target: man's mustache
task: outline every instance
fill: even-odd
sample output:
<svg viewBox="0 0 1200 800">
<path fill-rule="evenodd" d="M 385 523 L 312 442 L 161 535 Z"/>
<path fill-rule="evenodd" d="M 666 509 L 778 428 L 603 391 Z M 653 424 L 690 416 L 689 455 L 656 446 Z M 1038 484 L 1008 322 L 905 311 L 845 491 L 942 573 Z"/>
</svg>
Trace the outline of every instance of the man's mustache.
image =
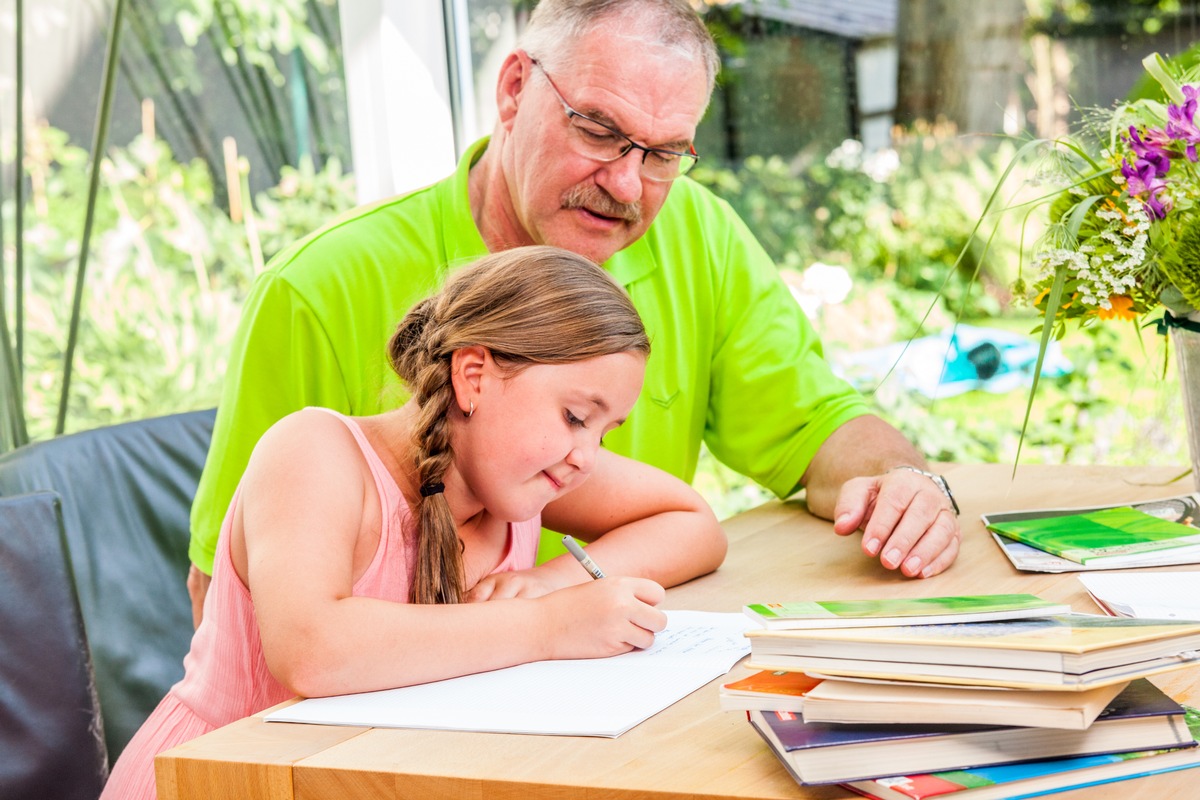
<svg viewBox="0 0 1200 800">
<path fill-rule="evenodd" d="M 570 189 L 564 197 L 562 205 L 564 209 L 584 209 L 601 216 L 620 219 L 632 225 L 638 225 L 642 219 L 642 211 L 640 202 L 628 203 L 621 203 L 595 184 L 579 184 Z"/>
</svg>

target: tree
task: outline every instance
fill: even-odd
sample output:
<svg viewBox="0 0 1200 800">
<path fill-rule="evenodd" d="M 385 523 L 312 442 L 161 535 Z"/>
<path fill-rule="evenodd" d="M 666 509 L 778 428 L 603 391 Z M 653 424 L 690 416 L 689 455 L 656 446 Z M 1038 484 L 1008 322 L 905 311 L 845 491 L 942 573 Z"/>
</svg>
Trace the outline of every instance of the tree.
<svg viewBox="0 0 1200 800">
<path fill-rule="evenodd" d="M 1023 119 L 1021 83 L 1025 72 L 1021 52 L 1025 12 L 1024 0 L 994 0 L 984 3 L 973 0 L 900 0 L 897 39 L 899 62 L 896 122 L 910 126 L 920 120 L 933 121 L 941 117 L 955 124 L 961 132 L 1016 132 L 1021 128 Z"/>
</svg>

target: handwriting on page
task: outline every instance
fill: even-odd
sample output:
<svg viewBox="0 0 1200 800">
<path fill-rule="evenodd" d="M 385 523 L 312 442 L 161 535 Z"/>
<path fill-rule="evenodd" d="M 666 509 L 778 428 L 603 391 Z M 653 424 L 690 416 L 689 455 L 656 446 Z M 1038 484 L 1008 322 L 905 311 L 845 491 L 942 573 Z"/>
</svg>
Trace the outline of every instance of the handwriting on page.
<svg viewBox="0 0 1200 800">
<path fill-rule="evenodd" d="M 722 620 L 720 624 L 707 624 L 691 616 L 697 612 L 670 611 L 668 627 L 656 635 L 654 645 L 640 653 L 630 653 L 629 657 L 640 655 L 644 657 L 659 656 L 683 656 L 706 653 L 747 653 L 749 648 L 743 632 L 755 626 L 748 621 L 735 618 L 728 621 Z"/>
</svg>

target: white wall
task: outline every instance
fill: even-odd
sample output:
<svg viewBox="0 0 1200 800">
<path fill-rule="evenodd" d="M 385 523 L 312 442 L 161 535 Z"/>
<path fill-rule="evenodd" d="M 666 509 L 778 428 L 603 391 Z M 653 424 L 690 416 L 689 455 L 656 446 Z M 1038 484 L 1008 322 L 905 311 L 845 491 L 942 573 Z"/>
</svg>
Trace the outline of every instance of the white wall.
<svg viewBox="0 0 1200 800">
<path fill-rule="evenodd" d="M 456 155 L 442 0 L 343 0 L 339 4 L 353 161 L 360 202 L 368 202 L 432 183 L 453 171 Z"/>
<path fill-rule="evenodd" d="M 49 115 L 50 110 L 73 81 L 90 81 L 95 84 L 92 93 L 96 98 L 100 95 L 101 75 L 79 74 L 77 66 L 97 43 L 103 48 L 111 12 L 92 3 L 81 3 L 77 0 L 27 0 L 23 6 L 24 42 L 25 119 L 27 126 Z M 15 134 L 16 99 L 15 94 L 16 68 L 16 8 L 14 3 L 5 3 L 0 9 L 0 129 L 4 142 L 10 142 Z M 88 109 L 87 119 L 94 124 L 95 111 Z"/>
</svg>

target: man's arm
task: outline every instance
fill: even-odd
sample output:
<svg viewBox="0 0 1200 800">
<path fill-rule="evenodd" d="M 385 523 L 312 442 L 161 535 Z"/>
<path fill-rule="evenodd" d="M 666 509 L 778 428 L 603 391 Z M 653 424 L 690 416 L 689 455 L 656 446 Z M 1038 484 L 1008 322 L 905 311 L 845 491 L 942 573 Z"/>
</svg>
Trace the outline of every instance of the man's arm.
<svg viewBox="0 0 1200 800">
<path fill-rule="evenodd" d="M 924 470 L 924 458 L 897 430 L 873 415 L 861 395 L 835 374 L 825 358 L 818 335 L 783 282 L 770 258 L 737 216 L 718 202 L 705 226 L 703 242 L 722 242 L 709 254 L 718 265 L 720 300 L 715 306 L 711 390 L 705 440 L 719 459 L 783 497 L 795 492 L 799 475 L 813 512 L 835 520 L 834 530 L 843 536 L 864 529 L 863 551 L 910 576 L 930 576 L 947 568 L 957 555 L 959 531 L 952 504 L 933 479 L 910 470 L 889 470 L 902 465 Z"/>
<path fill-rule="evenodd" d="M 203 607 L 211 581 L 211 576 L 203 572 L 194 564 L 190 564 L 187 580 L 187 587 L 191 603 L 194 628 L 198 628 L 203 616 Z"/>
<path fill-rule="evenodd" d="M 930 577 L 949 567 L 957 556 L 961 534 L 953 502 L 935 480 L 910 469 L 896 469 L 905 466 L 927 471 L 925 459 L 894 427 L 875 416 L 861 416 L 848 421 L 835 430 L 819 448 L 803 477 L 808 507 L 814 514 L 834 520 L 834 532 L 845 536 L 857 530 L 863 531 L 862 550 L 871 557 L 878 555 L 885 568 L 898 569 L 908 577 Z"/>
</svg>

